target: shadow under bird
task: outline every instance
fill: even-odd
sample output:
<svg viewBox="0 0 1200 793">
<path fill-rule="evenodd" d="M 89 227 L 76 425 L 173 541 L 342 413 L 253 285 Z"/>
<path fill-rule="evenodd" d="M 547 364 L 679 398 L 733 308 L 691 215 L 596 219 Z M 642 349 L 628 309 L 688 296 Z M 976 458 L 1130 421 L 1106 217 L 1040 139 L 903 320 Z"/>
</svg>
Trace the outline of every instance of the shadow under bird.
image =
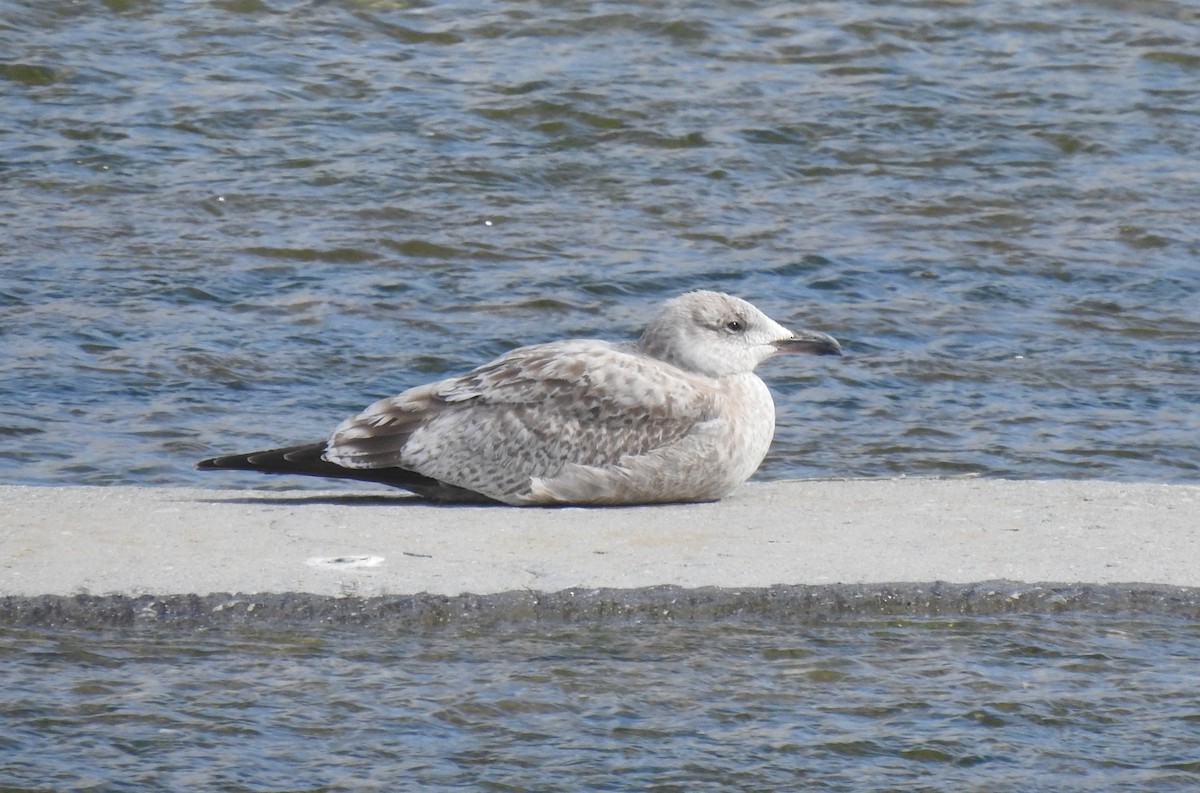
<svg viewBox="0 0 1200 793">
<path fill-rule="evenodd" d="M 401 487 L 431 500 L 455 502 L 500 502 L 512 505 L 605 505 L 712 501 L 722 498 L 752 475 L 766 455 L 774 433 L 775 411 L 770 392 L 753 369 L 780 351 L 841 356 L 841 345 L 828 334 L 812 330 L 788 331 L 743 299 L 712 291 L 693 291 L 666 301 L 637 341 L 566 340 L 517 348 L 465 374 L 420 386 L 377 402 L 340 424 L 328 439 L 312 443 L 208 459 L 197 464 L 203 470 L 226 469 L 353 479 Z"/>
</svg>

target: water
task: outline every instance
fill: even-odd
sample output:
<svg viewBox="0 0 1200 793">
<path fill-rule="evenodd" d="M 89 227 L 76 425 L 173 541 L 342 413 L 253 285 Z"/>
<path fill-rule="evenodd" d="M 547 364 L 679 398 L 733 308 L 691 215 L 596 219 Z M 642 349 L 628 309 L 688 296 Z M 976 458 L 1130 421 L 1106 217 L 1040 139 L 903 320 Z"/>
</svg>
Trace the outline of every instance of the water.
<svg viewBox="0 0 1200 793">
<path fill-rule="evenodd" d="M 719 288 L 749 298 L 785 324 L 826 329 L 845 343 L 843 361 L 783 359 L 762 368 L 778 401 L 779 431 L 760 478 L 946 474 L 1196 482 L 1200 452 L 1200 8 L 1171 0 L 952 3 L 386 2 L 0 1 L 0 482 L 303 487 L 308 483 L 193 472 L 198 457 L 320 437 L 345 415 L 402 388 L 465 369 L 518 344 L 568 336 L 632 337 L 660 300 L 690 288 Z M 594 624 L 424 631 L 268 628 L 85 630 L 7 627 L 0 634 L 0 785 L 9 790 L 343 790 L 459 787 L 498 790 L 1193 790 L 1198 772 L 1197 622 L 1177 616 L 1084 615 L 853 619 L 803 626 L 763 618 L 651 626 Z"/>
<path fill-rule="evenodd" d="M 784 625 L 738 620 L 717 623 L 516 628 L 479 634 L 462 628 L 428 632 L 233 630 L 164 635 L 150 631 L 83 633 L 10 629 L 0 633 L 0 765 L 6 790 L 149 790 L 297 791 L 461 789 L 503 791 L 714 790 L 1141 791 L 1194 790 L 1200 774 L 1200 699 L 1194 681 L 1200 658 L 1200 630 L 1195 621 L 1168 617 L 1059 615 L 941 619 L 849 619 L 833 623 Z"/>
<path fill-rule="evenodd" d="M 476 364 L 517 344 L 567 336 L 632 337 L 660 300 L 691 287 L 719 288 L 750 298 L 786 324 L 827 329 L 846 343 L 844 361 L 781 359 L 763 367 L 780 406 L 778 439 L 759 477 L 960 474 L 1196 482 L 1200 462 L 1200 9 L 1181 2 L 794 3 L 462 2 L 12 2 L 0 3 L 0 341 L 0 482 L 304 487 L 307 483 L 193 472 L 193 460 L 216 453 L 318 438 L 373 399 Z"/>
</svg>

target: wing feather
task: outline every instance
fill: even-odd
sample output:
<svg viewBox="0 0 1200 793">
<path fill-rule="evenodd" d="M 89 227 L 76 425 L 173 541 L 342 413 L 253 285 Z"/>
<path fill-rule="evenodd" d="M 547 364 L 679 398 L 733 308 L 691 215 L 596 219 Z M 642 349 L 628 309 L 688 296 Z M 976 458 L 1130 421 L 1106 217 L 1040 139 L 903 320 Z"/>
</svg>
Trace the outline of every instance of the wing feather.
<svg viewBox="0 0 1200 793">
<path fill-rule="evenodd" d="M 686 436 L 696 424 L 712 418 L 717 409 L 711 389 L 700 388 L 695 376 L 651 360 L 622 345 L 593 341 L 567 341 L 519 348 L 464 375 L 421 386 L 380 401 L 344 423 L 331 435 L 324 458 L 350 468 L 402 467 L 450 484 L 491 495 L 512 493 L 528 485 L 532 478 L 552 478 L 569 465 L 608 467 L 664 447 Z"/>
</svg>

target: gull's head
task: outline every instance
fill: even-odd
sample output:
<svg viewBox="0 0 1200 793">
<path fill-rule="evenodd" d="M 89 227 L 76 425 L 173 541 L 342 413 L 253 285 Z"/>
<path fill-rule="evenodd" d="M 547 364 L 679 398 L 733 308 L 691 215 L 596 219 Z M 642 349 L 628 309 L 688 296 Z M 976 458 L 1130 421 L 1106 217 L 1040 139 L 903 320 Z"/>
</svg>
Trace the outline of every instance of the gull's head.
<svg viewBox="0 0 1200 793">
<path fill-rule="evenodd" d="M 779 325 L 747 301 L 726 294 L 709 291 L 692 291 L 667 301 L 639 339 L 638 346 L 644 353 L 668 362 L 684 370 L 713 377 L 718 377 L 751 372 L 763 361 L 777 352 L 800 352 L 822 355 L 841 355 L 841 347 L 835 339 L 824 333 L 808 330 L 792 332 Z"/>
</svg>

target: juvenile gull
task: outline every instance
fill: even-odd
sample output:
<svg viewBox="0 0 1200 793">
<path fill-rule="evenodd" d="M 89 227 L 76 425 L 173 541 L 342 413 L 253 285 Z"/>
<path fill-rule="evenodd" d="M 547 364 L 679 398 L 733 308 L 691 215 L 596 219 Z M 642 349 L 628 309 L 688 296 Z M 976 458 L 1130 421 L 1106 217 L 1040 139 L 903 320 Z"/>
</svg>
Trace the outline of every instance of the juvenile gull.
<svg viewBox="0 0 1200 793">
<path fill-rule="evenodd" d="M 568 504 L 591 505 L 710 501 L 720 499 L 752 475 L 767 453 L 774 431 L 775 407 L 766 385 L 752 371 L 777 351 L 840 356 L 842 348 L 832 336 L 816 331 L 789 332 L 743 299 L 711 291 L 693 291 L 667 301 L 637 341 L 570 340 L 520 347 L 466 374 L 417 387 L 375 403 L 337 427 L 326 441 L 203 460 L 199 469 L 231 469 L 357 479 L 401 487 L 433 500 L 528 505 Z"/>
</svg>

